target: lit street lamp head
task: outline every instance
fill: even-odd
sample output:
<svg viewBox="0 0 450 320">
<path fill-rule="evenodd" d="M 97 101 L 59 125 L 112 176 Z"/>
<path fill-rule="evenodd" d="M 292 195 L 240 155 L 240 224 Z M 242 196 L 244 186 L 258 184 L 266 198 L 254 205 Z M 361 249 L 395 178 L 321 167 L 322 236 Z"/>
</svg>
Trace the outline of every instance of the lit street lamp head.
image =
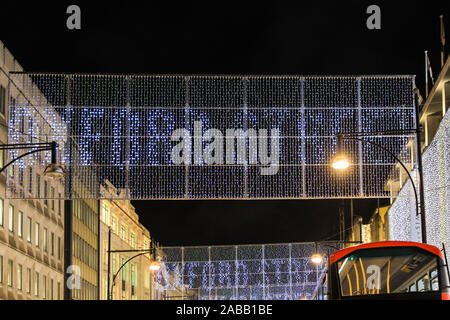
<svg viewBox="0 0 450 320">
<path fill-rule="evenodd" d="M 45 168 L 44 173 L 45 176 L 56 179 L 62 178 L 65 174 L 65 172 L 62 166 L 58 164 L 54 163 L 51 163 Z"/>
<path fill-rule="evenodd" d="M 151 272 L 152 271 L 156 271 L 155 272 L 159 270 L 161 267 L 161 265 L 159 261 L 157 260 L 153 261 L 152 261 L 149 268 Z"/>
<path fill-rule="evenodd" d="M 337 151 L 336 155 L 332 158 L 331 163 L 331 165 L 334 169 L 339 170 L 343 170 L 347 169 L 350 165 L 350 161 L 348 157 L 343 154 L 342 149 L 342 143 L 344 138 L 344 134 L 338 134 L 336 135 L 337 139 Z"/>
<path fill-rule="evenodd" d="M 343 170 L 347 169 L 350 165 L 350 161 L 348 157 L 347 157 L 343 154 L 337 154 L 332 158 L 331 165 L 332 167 L 337 170 Z"/>
<path fill-rule="evenodd" d="M 311 262 L 315 264 L 321 264 L 323 261 L 323 257 L 318 253 L 316 253 L 311 256 Z"/>
<path fill-rule="evenodd" d="M 63 165 L 57 164 L 57 143 L 53 141 L 52 143 L 51 141 L 51 164 L 50 164 L 45 168 L 44 173 L 45 176 L 57 179 L 62 178 L 65 174 L 65 172 L 62 166 Z"/>
</svg>

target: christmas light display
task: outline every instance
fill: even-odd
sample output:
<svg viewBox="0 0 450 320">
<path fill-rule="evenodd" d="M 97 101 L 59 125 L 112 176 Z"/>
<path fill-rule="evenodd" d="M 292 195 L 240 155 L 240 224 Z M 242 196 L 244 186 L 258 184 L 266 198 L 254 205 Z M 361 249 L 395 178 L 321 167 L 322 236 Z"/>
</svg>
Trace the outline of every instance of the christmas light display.
<svg viewBox="0 0 450 320">
<path fill-rule="evenodd" d="M 100 185 L 106 178 L 119 189 L 128 190 L 117 195 L 117 199 L 292 199 L 382 197 L 393 196 L 385 188 L 387 179 L 398 172 L 393 169 L 394 159 L 370 145 L 353 141 L 345 141 L 344 148 L 352 163 L 345 173 L 337 173 L 329 166 L 336 149 L 335 133 L 364 132 L 370 134 L 367 138 L 383 145 L 412 167 L 410 151 L 406 144 L 415 136 L 408 135 L 382 136 L 379 132 L 415 129 L 413 90 L 415 79 L 411 76 L 241 76 L 115 75 L 12 73 L 10 85 L 20 90 L 20 97 L 10 106 L 9 125 L 9 143 L 28 142 L 34 139 L 59 142 L 59 161 L 67 168 L 64 199 L 101 198 Z M 8 175 L 8 196 L 12 198 L 39 198 L 44 195 L 16 192 L 17 175 Z M 14 167 L 31 168 L 48 163 L 48 155 L 42 159 L 37 156 L 24 158 Z M 72 192 L 75 183 L 87 184 L 86 192 Z M 10 159 L 18 154 L 11 152 Z"/>
<path fill-rule="evenodd" d="M 157 274 L 157 289 L 164 292 L 166 297 L 175 296 L 179 298 L 209 300 L 296 300 L 304 298 L 311 298 L 326 263 L 325 259 L 320 265 L 315 265 L 309 260 L 316 251 L 324 257 L 335 251 L 333 247 L 340 248 L 338 243 L 328 243 L 327 247 L 313 243 L 291 243 L 289 244 L 254 245 L 196 247 L 162 247 L 160 251 L 164 257 L 162 267 Z"/>
<path fill-rule="evenodd" d="M 450 148 L 450 115 L 447 113 L 442 120 L 438 129 L 432 141 L 427 147 L 423 155 L 423 169 L 427 243 L 441 247 L 443 242 L 447 248 L 450 244 Z M 391 240 L 403 240 L 416 241 L 420 242 L 420 217 L 416 217 L 414 198 L 400 198 L 395 200 L 388 212 L 389 216 L 390 236 Z M 399 193 L 402 195 L 412 195 L 412 189 L 409 180 Z"/>
</svg>

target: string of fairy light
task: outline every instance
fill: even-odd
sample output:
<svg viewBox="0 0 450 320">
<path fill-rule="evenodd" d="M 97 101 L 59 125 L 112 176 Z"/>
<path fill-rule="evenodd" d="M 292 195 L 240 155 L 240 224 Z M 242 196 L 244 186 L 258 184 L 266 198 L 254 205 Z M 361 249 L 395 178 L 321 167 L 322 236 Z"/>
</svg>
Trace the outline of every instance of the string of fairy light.
<svg viewBox="0 0 450 320">
<path fill-rule="evenodd" d="M 130 190 L 120 196 L 133 199 L 292 199 L 382 197 L 392 196 L 385 186 L 387 179 L 395 172 L 393 159 L 369 145 L 347 140 L 344 145 L 353 163 L 348 173 L 340 176 L 330 169 L 329 162 L 336 150 L 335 134 L 342 132 L 376 132 L 414 129 L 415 120 L 412 90 L 415 78 L 408 76 L 214 76 L 164 75 L 116 75 L 13 73 L 11 77 L 14 86 L 19 87 L 23 97 L 10 105 L 9 138 L 11 142 L 30 142 L 32 135 L 43 141 L 57 141 L 60 147 L 61 163 L 69 168 L 69 172 L 90 184 L 89 176 L 94 172 L 100 182 L 107 179 L 117 187 Z M 259 133 L 258 148 L 250 149 L 250 140 L 246 141 L 247 150 L 244 157 L 236 152 L 232 162 L 221 161 L 206 163 L 204 154 L 211 145 L 204 135 L 212 130 L 227 139 L 227 130 Z M 193 147 L 190 163 L 173 163 L 172 151 L 177 142 L 172 139 L 173 131 L 183 128 L 192 136 L 193 145 L 199 139 L 199 151 Z M 401 160 L 414 167 L 407 142 L 415 137 L 409 135 L 387 136 L 368 136 L 398 154 Z M 263 156 L 259 141 L 273 142 L 273 131 L 278 133 L 277 160 L 269 146 L 266 157 L 277 163 L 273 174 L 260 174 L 269 164 L 262 162 Z M 44 158 L 26 157 L 16 164 L 21 167 L 40 166 L 50 159 Z M 80 197 L 101 197 L 98 185 L 92 185 L 94 191 L 76 195 Z M 200 122 L 200 134 L 193 131 Z M 65 199 L 76 194 L 66 192 Z M 11 158 L 17 155 L 12 150 Z"/>
<path fill-rule="evenodd" d="M 450 210 L 450 150 L 448 147 L 448 141 L 450 141 L 450 118 L 448 112 L 441 121 L 439 128 L 430 144 L 428 145 L 423 154 L 424 196 L 425 202 L 427 243 L 441 247 L 443 242 L 447 247 L 450 243 L 450 217 L 448 213 Z M 420 241 L 420 229 L 415 227 L 418 223 L 419 217 L 416 216 L 415 205 L 410 180 L 403 187 L 399 194 L 403 197 L 396 199 L 389 210 L 389 232 L 391 240 L 405 240 Z"/>
<path fill-rule="evenodd" d="M 157 288 L 165 293 L 168 297 L 175 292 L 178 297 L 183 296 L 188 299 L 195 295 L 195 299 L 206 300 L 216 299 L 221 300 L 285 300 L 311 298 L 320 278 L 324 265 L 315 265 L 311 263 L 310 258 L 312 254 L 318 252 L 324 255 L 334 251 L 333 244 L 336 248 L 340 248 L 339 244 L 330 242 L 327 246 L 318 246 L 314 243 L 301 243 L 252 245 L 193 247 L 161 247 L 160 250 L 164 256 L 162 267 L 157 274 Z"/>
</svg>

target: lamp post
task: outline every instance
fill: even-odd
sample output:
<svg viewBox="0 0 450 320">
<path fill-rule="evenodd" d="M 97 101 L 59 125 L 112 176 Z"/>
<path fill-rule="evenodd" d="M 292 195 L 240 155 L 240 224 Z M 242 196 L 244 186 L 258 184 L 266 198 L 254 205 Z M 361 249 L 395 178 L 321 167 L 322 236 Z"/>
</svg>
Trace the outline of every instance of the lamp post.
<svg viewBox="0 0 450 320">
<path fill-rule="evenodd" d="M 63 167 L 57 163 L 57 143 L 53 141 L 48 143 L 30 143 L 12 144 L 8 144 L 0 145 L 0 150 L 20 150 L 24 149 L 27 150 L 31 149 L 31 151 L 26 152 L 14 159 L 9 162 L 4 166 L 0 169 L 0 173 L 4 171 L 8 167 L 16 161 L 28 155 L 39 152 L 46 151 L 51 151 L 51 163 L 46 167 L 44 171 L 44 175 L 53 178 L 61 178 L 65 173 Z"/>
<path fill-rule="evenodd" d="M 118 275 L 125 265 L 129 263 L 132 260 L 142 255 L 147 254 L 153 254 L 153 260 L 150 265 L 149 270 L 155 272 L 160 269 L 160 264 L 156 257 L 156 248 L 153 244 L 153 240 L 150 249 L 136 250 L 111 250 L 111 228 L 109 231 L 109 238 L 108 251 L 107 249 L 108 255 L 108 264 L 107 271 L 108 269 L 107 288 L 107 299 L 112 300 L 114 285 L 115 287 L 115 281 Z M 138 253 L 124 262 L 113 275 L 112 284 L 110 285 L 111 274 L 111 270 L 110 259 L 111 253 Z"/>
<path fill-rule="evenodd" d="M 330 265 L 329 260 L 330 252 L 330 248 L 331 248 L 337 251 L 341 249 L 328 243 L 339 244 L 362 244 L 362 241 L 342 241 L 338 240 L 340 241 L 329 241 L 315 242 L 315 250 L 316 252 L 310 257 L 310 261 L 317 267 L 323 263 L 324 259 L 324 257 L 320 254 L 318 250 L 318 246 L 320 245 L 324 247 L 327 247 L 326 259 L 327 267 L 326 271 L 328 274 Z M 318 298 L 317 293 L 321 284 L 318 283 L 315 290 L 314 289 L 313 297 L 314 295 L 317 299 Z M 319 283 L 319 278 L 318 281 Z"/>
<path fill-rule="evenodd" d="M 421 215 L 421 224 L 422 242 L 426 244 L 426 235 L 425 214 L 423 192 L 423 173 L 420 150 L 417 150 L 418 158 L 419 185 L 420 189 L 421 201 L 419 199 L 416 187 L 409 171 L 403 162 L 391 151 L 380 144 L 374 142 L 369 140 L 362 139 L 359 137 L 366 137 L 374 135 L 383 135 L 385 136 L 403 134 L 409 134 L 416 133 L 418 136 L 418 130 L 404 130 L 404 131 L 369 133 L 350 133 L 348 134 L 340 133 L 336 135 L 337 141 L 337 152 L 331 161 L 331 166 L 337 170 L 345 170 L 350 166 L 351 162 L 349 158 L 344 153 L 342 149 L 343 140 L 351 140 L 358 141 L 370 144 L 382 150 L 391 156 L 400 164 L 407 174 L 411 182 L 413 189 L 415 198 L 416 210 L 416 215 Z"/>
</svg>

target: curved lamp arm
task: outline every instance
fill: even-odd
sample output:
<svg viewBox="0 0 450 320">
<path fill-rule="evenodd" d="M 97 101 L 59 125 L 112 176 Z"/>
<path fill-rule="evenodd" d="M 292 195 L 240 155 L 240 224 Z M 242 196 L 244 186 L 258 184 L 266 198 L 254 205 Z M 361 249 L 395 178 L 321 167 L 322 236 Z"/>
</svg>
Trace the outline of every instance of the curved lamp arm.
<svg viewBox="0 0 450 320">
<path fill-rule="evenodd" d="M 119 268 L 115 274 L 113 276 L 110 293 L 110 297 L 109 298 L 113 295 L 113 289 L 115 285 L 115 281 L 119 273 L 123 268 L 126 264 L 135 258 L 142 255 L 151 253 L 155 250 L 154 249 L 150 249 L 143 252 L 139 253 L 125 261 Z"/>
<path fill-rule="evenodd" d="M 39 149 L 33 150 L 23 154 L 16 158 L 12 160 L 3 167 L 0 169 L 0 173 L 2 172 L 9 166 L 16 161 L 26 156 L 37 152 L 44 151 L 52 151 L 52 148 L 43 148 Z"/>
<path fill-rule="evenodd" d="M 417 191 L 413 180 L 409 172 L 409 171 L 400 159 L 392 152 L 386 148 L 381 145 L 371 141 L 362 139 L 356 137 L 350 136 L 346 136 L 342 134 L 338 136 L 338 145 L 340 145 L 339 139 L 343 139 L 360 141 L 363 142 L 368 143 L 381 149 L 392 156 L 404 169 L 406 172 L 408 176 L 411 181 L 411 185 L 412 185 L 415 197 L 416 203 L 416 215 L 419 215 L 419 203 Z"/>
</svg>

